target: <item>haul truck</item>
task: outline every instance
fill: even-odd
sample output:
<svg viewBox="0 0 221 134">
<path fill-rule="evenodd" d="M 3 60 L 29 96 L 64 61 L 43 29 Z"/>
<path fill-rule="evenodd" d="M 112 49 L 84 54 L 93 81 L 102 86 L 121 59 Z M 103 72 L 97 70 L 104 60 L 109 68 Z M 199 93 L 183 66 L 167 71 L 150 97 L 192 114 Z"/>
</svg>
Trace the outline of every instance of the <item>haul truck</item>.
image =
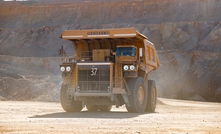
<svg viewBox="0 0 221 134">
<path fill-rule="evenodd" d="M 61 38 L 71 41 L 73 44 L 75 52 L 72 57 L 68 57 L 62 48 L 60 52 L 63 56 L 62 64 L 59 66 L 62 73 L 63 81 L 60 93 L 60 97 L 61 105 L 66 112 L 78 112 L 82 110 L 85 105 L 88 111 L 99 111 L 106 112 L 110 111 L 113 105 L 117 107 L 125 105 L 128 112 L 142 113 L 143 112 L 154 112 L 156 107 L 157 91 L 155 81 L 151 80 L 148 80 L 148 73 L 159 68 L 159 60 L 153 43 L 149 42 L 146 37 L 132 28 L 126 28 L 122 29 L 104 29 L 82 30 L 67 30 L 62 33 Z"/>
</svg>

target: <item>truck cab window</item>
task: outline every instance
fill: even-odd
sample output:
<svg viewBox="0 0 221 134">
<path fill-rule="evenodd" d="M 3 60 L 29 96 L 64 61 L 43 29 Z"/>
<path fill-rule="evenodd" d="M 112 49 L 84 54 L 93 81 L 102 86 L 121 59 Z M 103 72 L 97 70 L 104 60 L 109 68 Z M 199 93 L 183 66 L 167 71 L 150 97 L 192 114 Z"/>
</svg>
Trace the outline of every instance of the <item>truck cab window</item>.
<svg viewBox="0 0 221 134">
<path fill-rule="evenodd" d="M 116 56 L 135 56 L 135 52 L 136 52 L 134 47 L 118 47 L 116 51 Z"/>
</svg>

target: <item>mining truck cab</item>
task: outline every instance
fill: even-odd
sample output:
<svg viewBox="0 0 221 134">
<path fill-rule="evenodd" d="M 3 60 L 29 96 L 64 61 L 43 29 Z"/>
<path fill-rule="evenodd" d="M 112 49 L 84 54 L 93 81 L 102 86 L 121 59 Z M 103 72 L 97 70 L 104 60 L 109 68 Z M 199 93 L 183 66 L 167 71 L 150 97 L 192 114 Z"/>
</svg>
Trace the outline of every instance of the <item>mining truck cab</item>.
<svg viewBox="0 0 221 134">
<path fill-rule="evenodd" d="M 138 64 L 137 64 L 139 60 L 138 54 L 137 47 L 133 45 L 124 45 L 120 46 L 117 46 L 115 54 L 116 57 L 115 58 L 116 62 L 121 63 L 122 63 L 123 67 L 123 77 L 126 78 L 133 77 L 137 77 L 137 72 Z"/>
<path fill-rule="evenodd" d="M 148 73 L 158 68 L 159 62 L 153 43 L 149 42 L 146 37 L 132 28 L 125 29 L 103 29 L 81 30 L 67 30 L 62 33 L 61 38 L 72 41 L 75 51 L 75 53 L 69 58 L 63 49 L 63 48 L 58 52 L 62 55 L 62 64 L 59 66 L 62 73 L 63 82 L 60 93 L 60 99 L 63 109 L 68 112 L 78 112 L 82 110 L 85 105 L 88 111 L 110 111 L 113 104 L 117 107 L 125 105 L 129 113 L 130 112 L 154 112 L 156 107 L 156 86 L 154 81 L 148 79 Z"/>
</svg>

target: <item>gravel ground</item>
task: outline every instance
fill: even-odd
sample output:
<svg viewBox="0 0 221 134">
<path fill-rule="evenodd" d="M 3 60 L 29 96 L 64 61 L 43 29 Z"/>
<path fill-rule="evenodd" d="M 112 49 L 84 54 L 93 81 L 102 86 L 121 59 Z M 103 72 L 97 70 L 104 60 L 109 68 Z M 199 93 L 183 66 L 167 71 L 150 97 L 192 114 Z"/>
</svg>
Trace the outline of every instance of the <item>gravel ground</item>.
<svg viewBox="0 0 221 134">
<path fill-rule="evenodd" d="M 145 113 L 141 114 L 135 113 L 128 113 L 124 107 L 118 108 L 113 107 L 112 111 L 107 113 L 98 112 L 92 113 L 84 109 L 79 113 L 68 113 L 64 112 L 59 103 L 34 102 L 20 101 L 0 101 L 0 133 L 15 134 L 54 133 L 74 133 L 78 134 L 93 133 L 99 134 L 100 133 L 133 133 L 137 134 L 144 133 L 204 133 L 221 133 L 221 103 L 214 103 L 190 101 L 186 101 L 166 99 L 160 98 L 161 103 L 157 105 L 156 113 Z"/>
</svg>

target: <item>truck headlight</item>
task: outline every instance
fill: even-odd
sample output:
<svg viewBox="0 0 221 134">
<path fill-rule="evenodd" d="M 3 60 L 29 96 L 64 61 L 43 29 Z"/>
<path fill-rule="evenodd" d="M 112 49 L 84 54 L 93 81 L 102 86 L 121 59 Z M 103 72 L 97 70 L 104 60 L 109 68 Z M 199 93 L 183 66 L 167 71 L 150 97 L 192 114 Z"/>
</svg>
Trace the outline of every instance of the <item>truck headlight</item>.
<svg viewBox="0 0 221 134">
<path fill-rule="evenodd" d="M 71 71 L 71 67 L 69 65 L 67 68 L 66 66 L 66 71 L 69 72 Z"/>
<path fill-rule="evenodd" d="M 60 69 L 62 73 L 63 72 L 65 71 L 65 67 L 61 67 Z"/>
<path fill-rule="evenodd" d="M 134 70 L 135 68 L 134 64 L 133 66 L 132 64 L 130 67 L 130 70 Z"/>
<path fill-rule="evenodd" d="M 128 65 L 124 65 L 123 69 L 126 70 L 128 70 Z"/>
</svg>

